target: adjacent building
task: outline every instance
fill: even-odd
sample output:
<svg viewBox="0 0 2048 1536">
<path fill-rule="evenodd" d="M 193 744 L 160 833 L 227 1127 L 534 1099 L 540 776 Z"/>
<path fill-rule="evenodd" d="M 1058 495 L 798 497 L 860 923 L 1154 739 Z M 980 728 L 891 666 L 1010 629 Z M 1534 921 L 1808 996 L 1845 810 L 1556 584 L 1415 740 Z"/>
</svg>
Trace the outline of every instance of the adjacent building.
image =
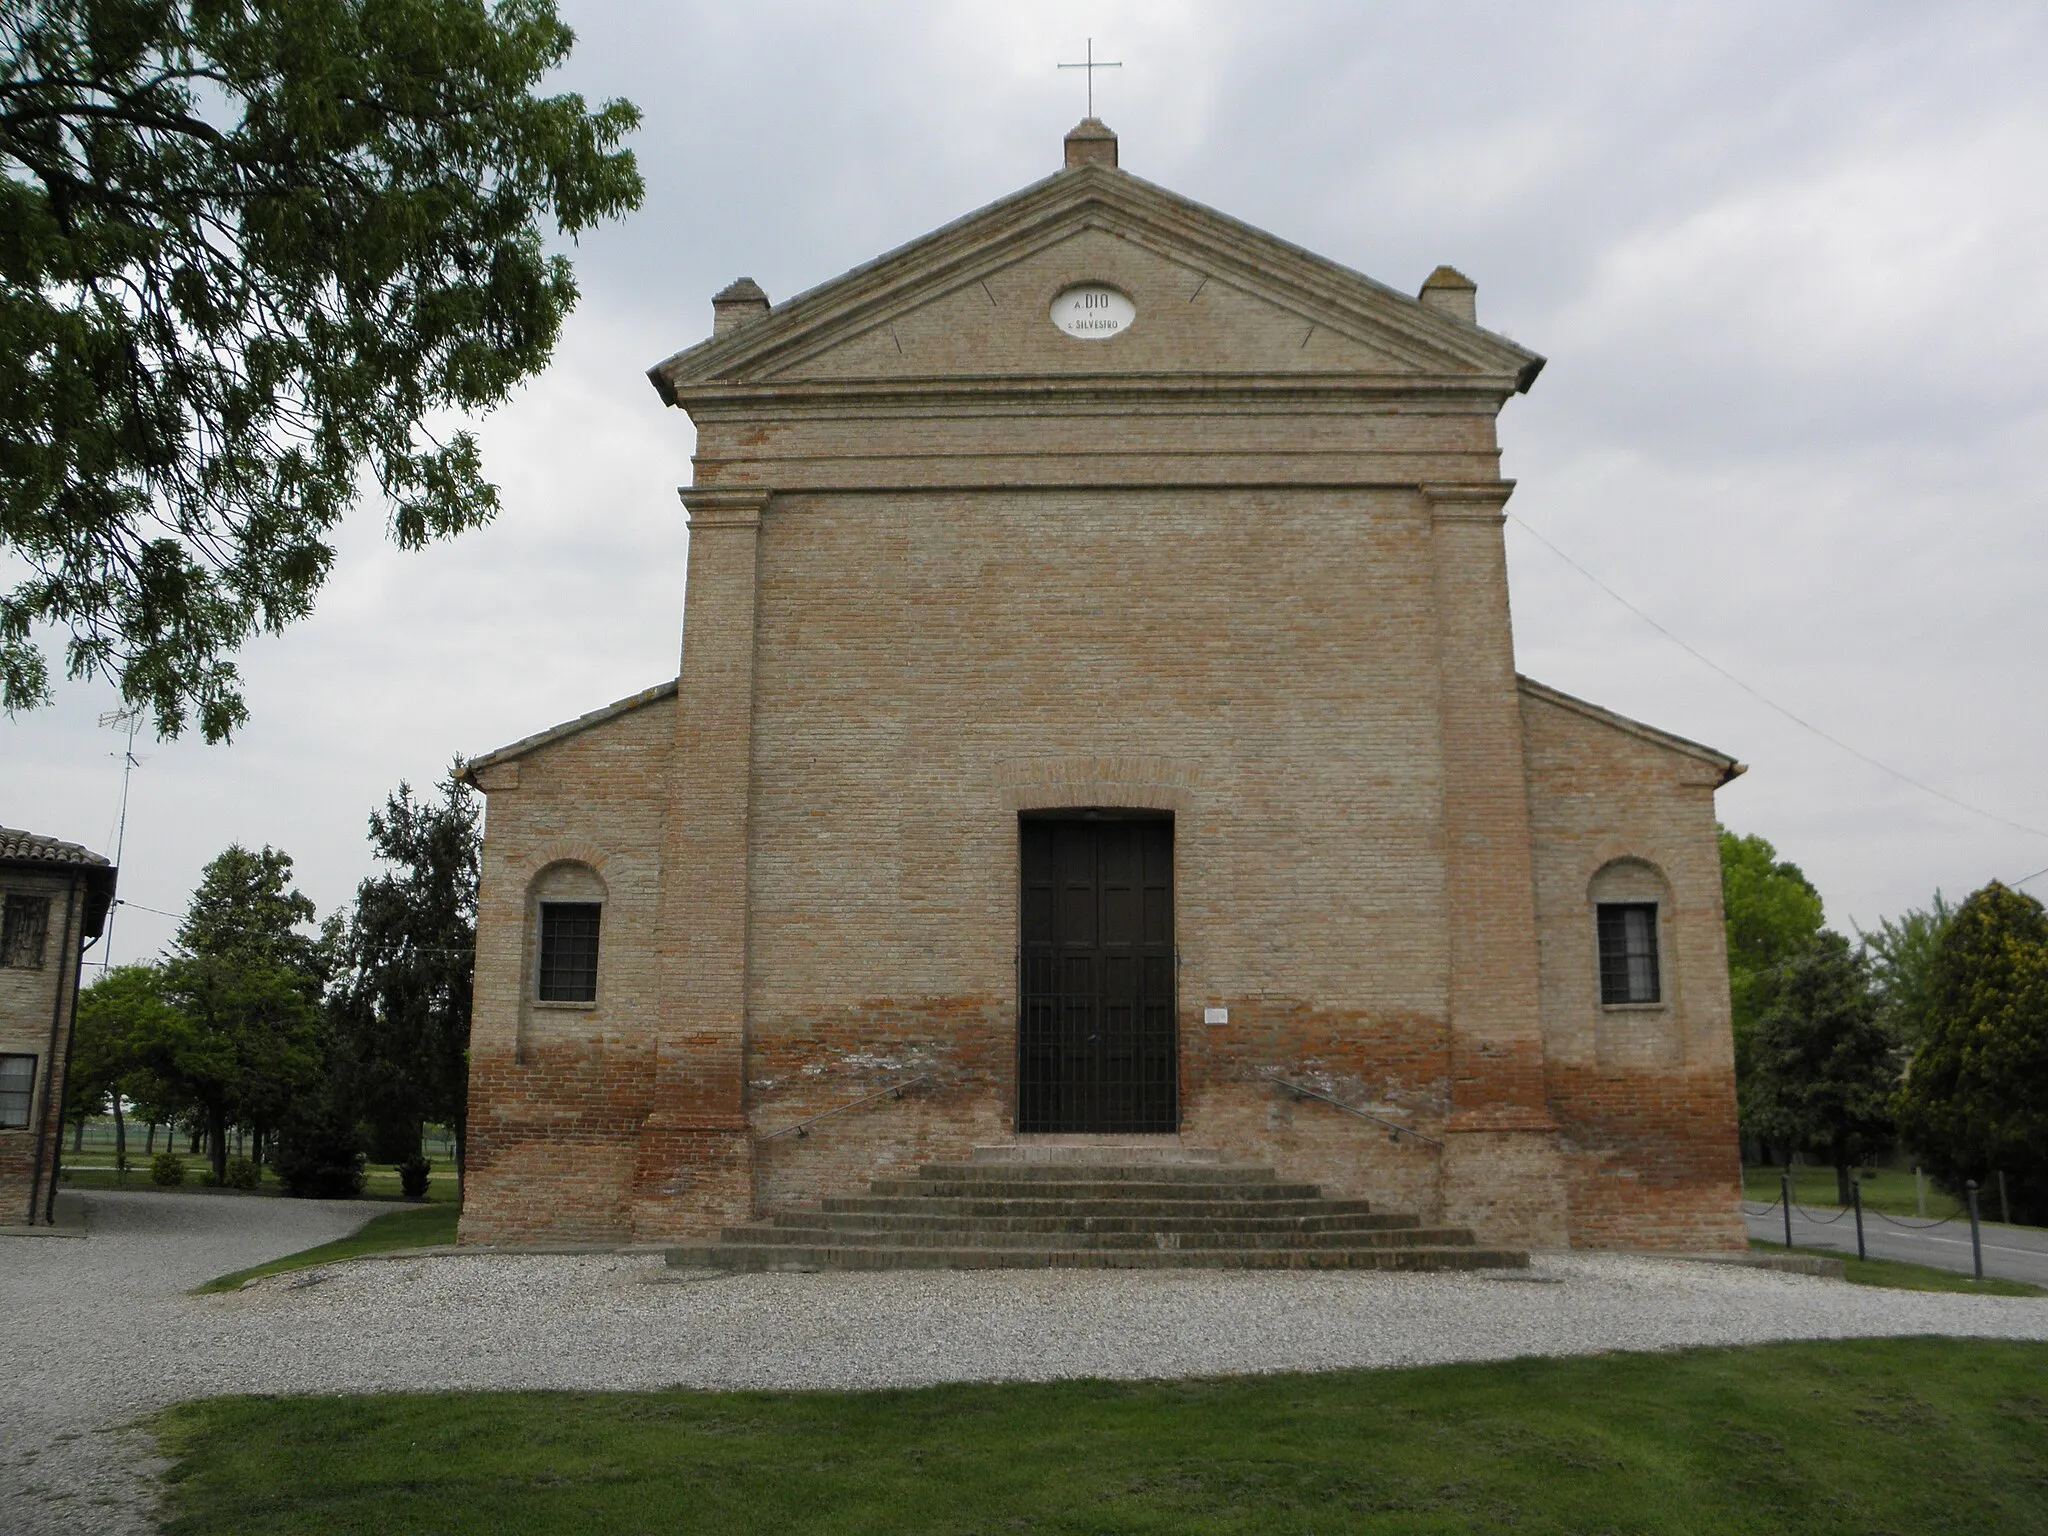
<svg viewBox="0 0 2048 1536">
<path fill-rule="evenodd" d="M 0 1224 L 44 1224 L 52 1218 L 63 1117 L 63 1097 L 85 945 L 101 936 L 114 895 L 117 872 L 106 859 L 78 845 L 0 826 Z"/>
</svg>

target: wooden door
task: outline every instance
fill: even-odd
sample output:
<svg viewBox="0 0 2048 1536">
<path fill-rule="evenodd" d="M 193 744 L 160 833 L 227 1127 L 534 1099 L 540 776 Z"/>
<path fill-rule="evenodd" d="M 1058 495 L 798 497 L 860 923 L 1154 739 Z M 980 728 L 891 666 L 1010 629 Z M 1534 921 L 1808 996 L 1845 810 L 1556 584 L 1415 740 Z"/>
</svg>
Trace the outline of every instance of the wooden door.
<svg viewBox="0 0 2048 1536">
<path fill-rule="evenodd" d="M 1018 1129 L 1022 1132 L 1168 1133 L 1177 1129 L 1177 1041 L 1172 901 L 1173 825 L 1169 816 L 1026 816 L 1020 820 L 1021 932 Z"/>
</svg>

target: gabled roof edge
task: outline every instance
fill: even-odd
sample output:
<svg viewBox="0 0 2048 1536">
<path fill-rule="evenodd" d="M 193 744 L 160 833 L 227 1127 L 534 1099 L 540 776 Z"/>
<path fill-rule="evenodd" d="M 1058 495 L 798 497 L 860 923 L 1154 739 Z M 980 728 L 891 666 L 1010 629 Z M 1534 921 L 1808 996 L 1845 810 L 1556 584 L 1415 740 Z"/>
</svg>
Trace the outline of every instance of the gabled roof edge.
<svg viewBox="0 0 2048 1536">
<path fill-rule="evenodd" d="M 1545 364 L 1546 358 L 1496 331 L 1444 315 L 1391 285 L 1243 220 L 1120 169 L 1088 166 L 1059 170 L 776 304 L 764 318 L 721 336 L 715 335 L 675 353 L 647 370 L 647 375 L 666 405 L 677 404 L 676 380 L 685 361 L 714 369 L 696 382 L 720 376 L 716 371 L 743 358 L 769 331 L 836 292 L 856 288 L 860 281 L 924 248 L 939 249 L 967 228 L 1010 207 L 1028 202 L 1061 185 L 1129 186 L 1140 200 L 1151 198 L 1179 212 L 1205 218 L 1238 237 L 1275 248 L 1308 269 L 1357 286 L 1408 311 L 1408 321 L 1424 332 L 1454 333 L 1461 332 L 1513 360 L 1512 377 L 1518 392 L 1526 392 Z"/>
<path fill-rule="evenodd" d="M 1722 772 L 1716 788 L 1747 772 L 1747 766 L 1725 752 L 1640 722 L 1537 682 L 1525 675 L 1517 674 L 1518 691 L 1657 746 L 1710 764 Z"/>
<path fill-rule="evenodd" d="M 538 750 L 651 704 L 673 696 L 678 692 L 678 680 L 670 680 L 510 744 L 467 761 L 457 778 L 459 782 L 481 789 L 476 776 L 482 769 L 517 760 Z"/>
</svg>

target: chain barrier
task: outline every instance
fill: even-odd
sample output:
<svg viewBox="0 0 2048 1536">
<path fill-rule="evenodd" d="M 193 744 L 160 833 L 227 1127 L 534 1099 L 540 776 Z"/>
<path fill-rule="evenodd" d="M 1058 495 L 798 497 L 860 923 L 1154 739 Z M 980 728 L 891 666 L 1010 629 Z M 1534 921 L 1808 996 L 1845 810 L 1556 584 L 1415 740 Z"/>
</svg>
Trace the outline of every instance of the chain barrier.
<svg viewBox="0 0 2048 1536">
<path fill-rule="evenodd" d="M 1749 1217 L 1760 1218 L 1768 1215 L 1780 1205 L 1779 1199 L 1774 1199 L 1760 1210 L 1752 1210 L 1746 1202 L 1743 1205 L 1744 1214 Z"/>
<path fill-rule="evenodd" d="M 1935 1221 L 1911 1221 L 1895 1218 L 1881 1211 L 1873 1213 L 1892 1225 L 1906 1229 L 1927 1230 L 1943 1226 L 1966 1215 L 1966 1209 L 1961 1206 L 1947 1216 Z"/>
<path fill-rule="evenodd" d="M 1824 1218 L 1818 1216 L 1795 1200 L 1792 1207 L 1806 1220 L 1817 1225 L 1830 1225 L 1838 1222 L 1851 1213 L 1851 1208 L 1845 1206 L 1832 1217 Z"/>
</svg>

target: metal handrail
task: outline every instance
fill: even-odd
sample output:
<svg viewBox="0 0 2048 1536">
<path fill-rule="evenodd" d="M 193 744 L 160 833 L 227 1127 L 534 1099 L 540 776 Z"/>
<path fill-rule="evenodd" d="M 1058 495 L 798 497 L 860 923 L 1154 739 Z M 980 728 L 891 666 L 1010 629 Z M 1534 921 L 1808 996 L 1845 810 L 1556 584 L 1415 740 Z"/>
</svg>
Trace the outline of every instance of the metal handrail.
<svg viewBox="0 0 2048 1536">
<path fill-rule="evenodd" d="M 1389 1129 L 1395 1142 L 1405 1135 L 1442 1150 L 1444 1144 L 1436 1139 L 1373 1113 L 1345 1103 L 1328 1094 L 1307 1085 L 1291 1081 L 1273 1072 L 1261 1072 L 1256 1075 L 1293 1093 L 1298 1098 L 1313 1098 L 1352 1115 L 1372 1121 Z"/>
<path fill-rule="evenodd" d="M 878 1090 L 784 1127 L 761 1137 L 762 1143 L 795 1133 L 800 1140 L 808 1137 L 809 1127 L 821 1121 L 885 1097 L 901 1098 L 908 1088 L 929 1080 L 933 1074 L 926 1073 Z"/>
</svg>

